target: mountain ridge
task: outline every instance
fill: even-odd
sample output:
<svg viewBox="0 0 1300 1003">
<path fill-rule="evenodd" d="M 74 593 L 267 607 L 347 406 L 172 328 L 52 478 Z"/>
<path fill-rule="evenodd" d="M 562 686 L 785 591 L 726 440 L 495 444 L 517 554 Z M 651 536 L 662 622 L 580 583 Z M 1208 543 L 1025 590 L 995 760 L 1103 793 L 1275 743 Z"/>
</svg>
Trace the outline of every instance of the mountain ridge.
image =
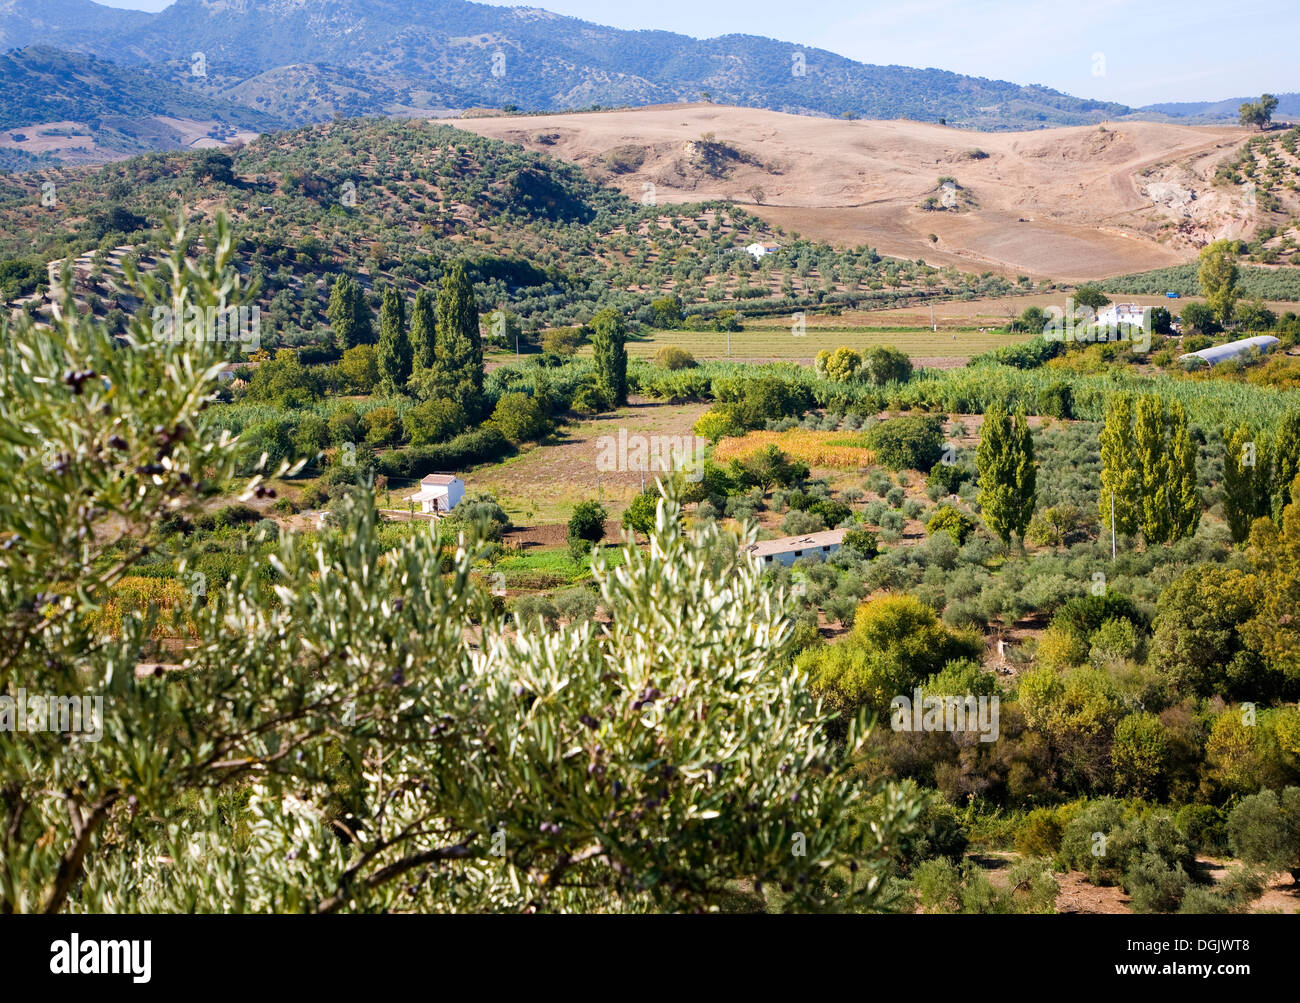
<svg viewBox="0 0 1300 1003">
<path fill-rule="evenodd" d="M 364 70 L 387 81 L 388 89 L 463 92 L 469 105 L 515 105 L 528 111 L 569 110 L 591 104 L 649 104 L 698 99 L 703 91 L 726 103 L 808 114 L 938 121 L 975 128 L 1003 129 L 1045 124 L 1082 124 L 1130 112 L 1124 105 L 1074 97 L 1049 88 L 961 75 L 942 70 L 863 64 L 831 52 L 743 33 L 705 39 L 659 30 L 632 31 L 612 28 L 534 8 L 504 8 L 456 0 L 438 0 L 415 7 L 395 0 L 321 0 L 307 5 L 296 0 L 231 0 L 220 5 L 198 0 L 181 0 L 157 14 L 116 12 L 85 0 L 57 0 L 68 21 L 54 40 L 33 30 L 33 0 L 10 0 L 0 8 L 0 41 L 8 47 L 36 40 L 139 65 L 170 64 L 187 68 L 195 51 L 203 53 L 206 74 L 245 79 L 287 64 L 320 64 Z M 364 106 L 364 113 L 384 113 L 379 101 Z M 203 77 L 191 82 L 202 90 Z"/>
<path fill-rule="evenodd" d="M 300 126 L 341 116 L 450 117 L 469 109 L 501 109 L 535 114 L 706 101 L 818 117 L 929 122 L 982 132 L 1005 132 L 1139 119 L 1197 124 L 1234 121 L 1241 100 L 1163 103 L 1136 109 L 1119 103 L 1080 98 L 1042 86 L 964 75 L 940 69 L 860 63 L 832 52 L 739 32 L 702 40 L 670 31 L 616 29 L 534 7 L 498 7 L 462 0 L 219 0 L 179 0 L 159 13 L 119 10 L 85 0 L 0 0 L 0 48 L 25 51 L 37 46 L 46 65 L 67 70 L 17 75 L 21 84 L 3 103 L 15 111 L 19 94 L 28 112 L 8 124 L 65 129 L 69 122 L 89 128 L 93 144 L 72 148 L 73 160 L 96 161 L 147 149 L 173 149 L 194 141 L 157 122 L 100 137 L 97 119 L 142 119 L 140 108 L 163 97 L 173 109 L 196 107 L 171 117 L 216 122 L 210 137 L 223 142 L 229 122 L 254 129 Z M 74 55 L 113 63 L 121 71 L 99 70 L 115 83 L 88 94 L 83 66 Z M 26 151 L 0 137 L 0 166 L 33 166 L 28 154 L 49 158 L 59 151 L 43 148 Z M 1300 116 L 1300 94 L 1283 94 L 1278 114 Z"/>
</svg>

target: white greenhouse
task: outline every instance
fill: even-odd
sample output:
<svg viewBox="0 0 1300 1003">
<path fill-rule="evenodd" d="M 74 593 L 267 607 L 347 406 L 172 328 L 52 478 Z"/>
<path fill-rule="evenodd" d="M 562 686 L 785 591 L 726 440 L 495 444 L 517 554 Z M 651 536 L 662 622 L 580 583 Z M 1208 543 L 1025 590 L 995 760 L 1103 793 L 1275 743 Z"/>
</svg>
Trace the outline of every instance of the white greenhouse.
<svg viewBox="0 0 1300 1003">
<path fill-rule="evenodd" d="M 1271 336 L 1261 335 L 1210 347 L 1179 356 L 1180 361 L 1192 362 L 1197 360 L 1211 366 L 1248 355 L 1254 350 L 1262 354 L 1270 351 L 1279 344 L 1279 339 Z"/>
</svg>

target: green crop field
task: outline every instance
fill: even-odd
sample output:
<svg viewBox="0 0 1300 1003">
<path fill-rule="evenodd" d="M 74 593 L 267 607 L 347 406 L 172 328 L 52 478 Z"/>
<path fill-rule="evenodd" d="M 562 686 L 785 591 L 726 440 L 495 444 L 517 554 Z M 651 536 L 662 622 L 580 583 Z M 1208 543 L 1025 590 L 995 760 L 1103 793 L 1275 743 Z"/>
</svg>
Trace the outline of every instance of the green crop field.
<svg viewBox="0 0 1300 1003">
<path fill-rule="evenodd" d="M 777 359 L 810 360 L 821 350 L 832 350 L 844 344 L 859 351 L 878 345 L 890 345 L 918 358 L 967 358 L 1010 344 L 1025 340 L 1029 336 L 977 331 L 933 331 L 926 329 L 808 329 L 804 336 L 795 336 L 785 327 L 757 327 L 730 334 L 712 331 L 656 331 L 643 338 L 628 341 L 628 352 L 635 357 L 652 357 L 662 346 L 673 345 L 688 350 L 699 360 L 728 358 L 728 347 L 732 359 Z"/>
<path fill-rule="evenodd" d="M 1159 295 L 1172 291 L 1188 297 L 1199 295 L 1200 289 L 1196 263 L 1109 278 L 1100 283 L 1100 288 L 1114 295 L 1138 294 Z M 1256 297 L 1275 303 L 1293 303 L 1300 300 L 1300 269 L 1268 268 L 1243 264 L 1240 268 L 1239 286 L 1243 297 Z M 1176 311 L 1177 304 L 1170 304 Z"/>
</svg>

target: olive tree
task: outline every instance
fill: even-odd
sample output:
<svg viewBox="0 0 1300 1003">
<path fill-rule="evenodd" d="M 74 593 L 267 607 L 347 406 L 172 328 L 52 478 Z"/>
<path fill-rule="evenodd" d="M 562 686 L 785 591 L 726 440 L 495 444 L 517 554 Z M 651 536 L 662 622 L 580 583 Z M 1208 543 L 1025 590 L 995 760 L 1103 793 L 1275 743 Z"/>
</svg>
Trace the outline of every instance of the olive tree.
<svg viewBox="0 0 1300 1003">
<path fill-rule="evenodd" d="M 796 910 L 888 908 L 891 862 L 923 804 L 909 789 L 866 784 L 852 767 L 868 734 L 860 718 L 839 742 L 828 734 L 829 717 L 791 662 L 790 610 L 732 536 L 711 525 L 686 533 L 671 488 L 658 502 L 647 548 L 625 545 L 617 563 L 596 555 L 592 569 L 608 623 L 586 620 L 548 631 L 505 621 L 473 569 L 483 550 L 468 528 L 451 540 L 431 526 L 382 544 L 374 501 L 364 489 L 341 500 L 338 529 L 280 536 L 272 548 L 251 548 L 223 588 L 192 588 L 189 607 L 171 612 L 191 622 L 194 640 L 160 664 L 147 651 L 153 610 L 106 632 L 95 616 L 119 579 L 150 551 L 173 545 L 158 523 L 191 510 L 228 480 L 238 444 L 219 431 L 211 345 L 150 341 L 146 317 L 137 318 L 125 346 L 68 304 L 51 329 L 24 324 L 6 332 L 0 383 L 0 476 L 10 488 L 0 508 L 0 693 L 102 696 L 96 729 L 0 730 L 0 911 L 621 911 L 718 909 L 745 889 Z M 219 223 L 203 262 L 174 251 L 157 276 L 137 278 L 145 301 L 202 308 L 238 299 L 229 232 Z M 178 548 L 177 577 L 189 585 L 192 565 Z M 259 472 L 245 494 L 269 491 Z"/>
<path fill-rule="evenodd" d="M 1228 833 L 1233 852 L 1248 864 L 1289 871 L 1295 881 L 1300 881 L 1300 787 L 1287 787 L 1279 794 L 1267 789 L 1246 797 L 1234 808 L 1228 820 Z"/>
</svg>

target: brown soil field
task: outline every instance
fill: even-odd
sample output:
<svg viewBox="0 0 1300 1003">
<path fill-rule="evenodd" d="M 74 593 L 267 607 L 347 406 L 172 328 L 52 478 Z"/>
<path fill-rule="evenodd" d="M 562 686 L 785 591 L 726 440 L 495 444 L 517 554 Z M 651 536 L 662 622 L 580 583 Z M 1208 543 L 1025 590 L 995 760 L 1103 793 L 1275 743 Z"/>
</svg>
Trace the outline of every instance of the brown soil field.
<svg viewBox="0 0 1300 1003">
<path fill-rule="evenodd" d="M 612 112 L 445 120 L 450 124 L 572 161 L 636 199 L 676 203 L 730 198 L 784 229 L 841 246 L 871 245 L 883 253 L 974 270 L 1075 282 L 1191 261 L 1199 247 L 1218 237 L 1248 236 L 1254 232 L 1254 214 L 1242 189 L 1212 186 L 1213 169 L 1251 136 L 1245 128 L 1129 122 L 1006 133 L 977 133 L 912 121 L 846 121 L 703 103 L 662 106 Z M 923 207 L 928 198 L 953 205 L 937 211 Z M 960 188 L 945 193 L 940 178 L 952 178 Z"/>
<path fill-rule="evenodd" d="M 627 407 L 565 425 L 542 445 L 527 447 L 518 455 L 464 472 L 468 493 L 491 492 L 518 527 L 565 526 L 577 501 L 600 499 L 612 518 L 619 516 L 640 490 L 643 476 L 639 469 L 598 470 L 597 461 L 605 435 L 617 440 L 622 429 L 630 439 L 637 436 L 691 436 L 694 423 L 709 407 L 704 404 L 667 404 L 634 397 Z M 658 471 L 648 470 L 644 475 L 646 486 L 654 483 Z M 555 546 L 564 544 L 563 534 L 555 539 Z"/>
</svg>

